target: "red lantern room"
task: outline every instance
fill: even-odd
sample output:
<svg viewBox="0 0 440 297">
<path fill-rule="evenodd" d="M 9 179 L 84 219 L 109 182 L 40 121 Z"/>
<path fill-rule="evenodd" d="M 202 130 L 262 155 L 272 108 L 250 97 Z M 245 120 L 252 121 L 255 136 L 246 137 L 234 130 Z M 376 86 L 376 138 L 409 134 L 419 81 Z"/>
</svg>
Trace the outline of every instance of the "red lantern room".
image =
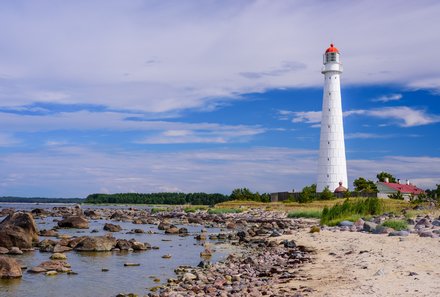
<svg viewBox="0 0 440 297">
<path fill-rule="evenodd" d="M 330 47 L 325 51 L 324 58 L 324 64 L 331 63 L 340 63 L 339 54 L 340 56 L 339 50 L 332 44 L 330 44 Z"/>
</svg>

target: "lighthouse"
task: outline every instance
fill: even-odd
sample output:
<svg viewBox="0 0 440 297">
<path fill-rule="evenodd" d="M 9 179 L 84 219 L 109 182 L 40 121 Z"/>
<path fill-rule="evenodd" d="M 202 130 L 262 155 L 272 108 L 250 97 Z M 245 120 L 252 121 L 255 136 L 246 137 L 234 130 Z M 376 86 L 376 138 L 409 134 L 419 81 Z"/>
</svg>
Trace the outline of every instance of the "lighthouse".
<svg viewBox="0 0 440 297">
<path fill-rule="evenodd" d="M 340 86 L 340 76 L 343 70 L 339 51 L 332 43 L 329 48 L 325 51 L 323 58 L 323 63 L 322 74 L 324 74 L 324 85 L 322 109 L 322 113 L 320 137 L 320 145 L 318 165 L 318 171 L 317 192 L 322 192 L 327 186 L 332 193 L 336 188 L 343 186 L 347 188 L 348 186 L 344 136 L 342 108 Z"/>
</svg>

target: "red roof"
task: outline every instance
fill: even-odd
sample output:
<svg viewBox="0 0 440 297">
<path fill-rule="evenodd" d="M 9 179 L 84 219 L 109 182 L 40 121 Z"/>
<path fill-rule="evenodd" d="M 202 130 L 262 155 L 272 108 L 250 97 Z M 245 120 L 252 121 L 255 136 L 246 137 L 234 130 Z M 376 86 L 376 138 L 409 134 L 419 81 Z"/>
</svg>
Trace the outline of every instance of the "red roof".
<svg viewBox="0 0 440 297">
<path fill-rule="evenodd" d="M 330 44 L 330 45 L 329 49 L 328 47 L 325 53 L 330 53 L 328 52 L 333 53 L 331 52 L 339 53 L 339 51 L 336 47 L 335 48 L 333 44 Z"/>
<path fill-rule="evenodd" d="M 402 184 L 396 183 L 391 183 L 381 182 L 381 184 L 397 191 L 400 191 L 401 193 L 405 193 L 418 195 L 419 194 L 424 193 L 424 190 L 421 189 L 413 185 Z"/>
</svg>

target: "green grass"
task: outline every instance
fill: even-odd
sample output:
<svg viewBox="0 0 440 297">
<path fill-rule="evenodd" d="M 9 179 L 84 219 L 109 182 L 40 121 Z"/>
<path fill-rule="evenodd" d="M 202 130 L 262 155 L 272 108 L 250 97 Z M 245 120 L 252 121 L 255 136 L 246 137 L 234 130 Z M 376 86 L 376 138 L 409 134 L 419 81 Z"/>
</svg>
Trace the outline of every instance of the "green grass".
<svg viewBox="0 0 440 297">
<path fill-rule="evenodd" d="M 210 208 L 208 211 L 209 214 L 217 214 L 234 213 L 241 213 L 242 211 L 241 209 L 231 208 Z"/>
<path fill-rule="evenodd" d="M 184 210 L 184 212 L 189 213 L 193 213 L 200 210 L 207 210 L 208 208 L 208 206 L 189 206 L 191 207 L 186 207 L 182 210 Z"/>
<path fill-rule="evenodd" d="M 155 207 L 151 208 L 151 213 L 153 214 L 161 212 L 168 211 L 168 208 L 162 207 Z"/>
<path fill-rule="evenodd" d="M 322 211 L 318 210 L 295 210 L 297 211 L 292 211 L 288 213 L 288 217 L 291 218 L 315 218 L 320 219 L 322 214 Z"/>
<path fill-rule="evenodd" d="M 385 221 L 382 225 L 386 227 L 392 228 L 397 231 L 406 230 L 407 230 L 408 226 L 407 222 L 403 220 L 387 220 L 389 221 Z"/>
<path fill-rule="evenodd" d="M 346 199 L 342 204 L 338 203 L 330 208 L 324 207 L 321 218 L 321 224 L 331 225 L 329 226 L 335 225 L 344 220 L 355 221 L 362 217 L 374 215 L 378 215 L 383 213 L 385 208 L 383 200 L 378 198 L 369 198 L 363 199 L 358 198 L 354 199 Z"/>
</svg>

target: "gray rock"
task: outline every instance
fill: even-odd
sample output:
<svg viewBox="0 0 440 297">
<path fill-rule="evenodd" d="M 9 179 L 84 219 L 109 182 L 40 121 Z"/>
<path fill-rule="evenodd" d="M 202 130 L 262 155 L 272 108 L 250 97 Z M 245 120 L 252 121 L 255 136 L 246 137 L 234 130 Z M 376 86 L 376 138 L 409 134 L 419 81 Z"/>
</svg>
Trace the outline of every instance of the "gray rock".
<svg viewBox="0 0 440 297">
<path fill-rule="evenodd" d="M 394 231 L 394 229 L 380 225 L 378 225 L 373 231 L 372 233 L 375 234 L 387 234 L 393 231 Z"/>
<path fill-rule="evenodd" d="M 70 228 L 87 229 L 89 228 L 89 224 L 87 219 L 85 217 L 79 216 L 69 216 L 58 222 L 58 226 L 61 228 Z"/>
<path fill-rule="evenodd" d="M 343 221 L 339 223 L 338 226 L 345 227 L 350 227 L 354 225 L 354 223 L 350 221 Z"/>
<path fill-rule="evenodd" d="M 432 225 L 434 226 L 438 226 L 436 227 L 440 226 L 440 220 L 434 220 L 433 222 L 432 220 Z"/>
<path fill-rule="evenodd" d="M 365 222 L 363 227 L 363 231 L 370 232 L 372 232 L 376 229 L 377 225 L 376 223 L 367 221 L 368 222 Z"/>
<path fill-rule="evenodd" d="M 407 231 L 401 230 L 403 231 L 393 231 L 389 233 L 389 236 L 408 236 L 410 233 Z"/>
</svg>

